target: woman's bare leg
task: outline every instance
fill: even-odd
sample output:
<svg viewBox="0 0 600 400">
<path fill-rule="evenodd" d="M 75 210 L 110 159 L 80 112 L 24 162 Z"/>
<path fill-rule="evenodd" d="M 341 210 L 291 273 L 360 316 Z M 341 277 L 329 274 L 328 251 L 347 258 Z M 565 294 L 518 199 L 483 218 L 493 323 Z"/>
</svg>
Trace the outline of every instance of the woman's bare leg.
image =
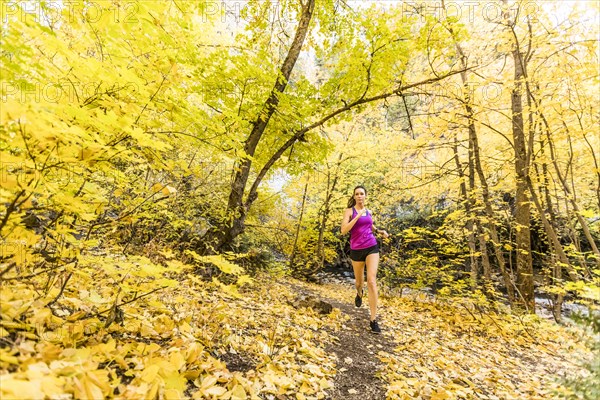
<svg viewBox="0 0 600 400">
<path fill-rule="evenodd" d="M 364 272 L 365 262 L 362 262 L 352 261 L 352 264 L 354 272 L 356 289 L 358 294 L 362 297 L 362 289 L 364 282 Z"/>
<path fill-rule="evenodd" d="M 379 256 L 378 252 L 373 254 L 369 254 L 366 259 L 367 276 L 368 296 L 369 303 L 370 309 L 370 320 L 373 321 L 377 316 L 377 308 L 378 294 L 376 281 L 376 277 L 379 261 Z"/>
</svg>

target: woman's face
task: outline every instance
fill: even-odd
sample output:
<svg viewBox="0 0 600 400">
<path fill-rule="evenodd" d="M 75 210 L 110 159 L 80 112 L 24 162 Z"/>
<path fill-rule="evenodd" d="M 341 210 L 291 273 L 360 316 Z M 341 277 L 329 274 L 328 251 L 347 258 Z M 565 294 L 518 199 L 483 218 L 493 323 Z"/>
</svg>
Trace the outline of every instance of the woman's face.
<svg viewBox="0 0 600 400">
<path fill-rule="evenodd" d="M 357 188 L 354 193 L 354 199 L 356 200 L 357 204 L 363 204 L 366 197 L 366 194 L 363 188 Z"/>
</svg>

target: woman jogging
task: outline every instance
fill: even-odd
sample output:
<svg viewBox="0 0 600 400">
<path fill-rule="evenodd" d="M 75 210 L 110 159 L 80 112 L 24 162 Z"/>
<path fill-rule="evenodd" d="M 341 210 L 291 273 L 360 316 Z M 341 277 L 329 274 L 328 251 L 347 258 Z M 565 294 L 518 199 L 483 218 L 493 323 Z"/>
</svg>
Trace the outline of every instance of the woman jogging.
<svg viewBox="0 0 600 400">
<path fill-rule="evenodd" d="M 350 232 L 350 256 L 354 271 L 357 294 L 355 298 L 355 303 L 356 307 L 360 307 L 362 303 L 365 263 L 367 268 L 367 275 L 368 297 L 370 309 L 370 327 L 372 332 L 377 334 L 382 333 L 377 321 L 377 301 L 378 297 L 377 293 L 376 276 L 379 260 L 379 250 L 376 238 L 373 233 L 376 232 L 383 235 L 386 238 L 390 235 L 384 230 L 377 229 L 373 223 L 372 215 L 365 207 L 365 201 L 367 193 L 366 189 L 362 186 L 358 186 L 354 188 L 353 194 L 348 203 L 348 207 L 344 212 L 343 220 L 341 226 L 342 235 Z"/>
</svg>

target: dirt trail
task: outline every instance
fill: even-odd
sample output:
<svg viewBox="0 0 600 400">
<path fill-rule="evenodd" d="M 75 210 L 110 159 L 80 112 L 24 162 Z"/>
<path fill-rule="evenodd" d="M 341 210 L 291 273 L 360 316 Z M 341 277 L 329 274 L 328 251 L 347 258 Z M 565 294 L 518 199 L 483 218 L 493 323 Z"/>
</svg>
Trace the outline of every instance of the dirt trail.
<svg viewBox="0 0 600 400">
<path fill-rule="evenodd" d="M 294 285 L 294 289 L 299 293 L 315 296 L 337 308 L 350 317 L 339 331 L 330 333 L 337 338 L 336 342 L 325 347 L 326 351 L 335 354 L 338 360 L 337 365 L 338 370 L 334 380 L 334 388 L 327 391 L 330 395 L 327 399 L 336 400 L 357 399 L 382 400 L 386 398 L 385 394 L 387 385 L 379 376 L 379 372 L 384 366 L 377 356 L 378 351 L 391 351 L 395 345 L 392 339 L 385 330 L 385 324 L 380 323 L 383 333 L 378 335 L 370 332 L 369 325 L 368 299 L 365 297 L 361 308 L 355 308 L 353 299 L 349 299 L 346 304 L 333 299 L 324 297 L 320 294 L 309 291 L 305 288 Z"/>
</svg>

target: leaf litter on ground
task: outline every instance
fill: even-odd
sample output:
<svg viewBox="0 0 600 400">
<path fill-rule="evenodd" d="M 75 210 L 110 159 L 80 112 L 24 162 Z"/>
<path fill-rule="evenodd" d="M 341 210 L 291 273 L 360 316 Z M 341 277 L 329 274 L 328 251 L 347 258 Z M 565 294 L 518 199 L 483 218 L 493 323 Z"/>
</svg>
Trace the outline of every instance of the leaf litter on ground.
<svg viewBox="0 0 600 400">
<path fill-rule="evenodd" d="M 57 398 L 176 399 L 326 399 L 332 389 L 335 375 L 347 373 L 352 361 L 324 351 L 327 343 L 333 343 L 349 317 L 338 309 L 325 316 L 310 308 L 293 307 L 294 288 L 300 286 L 322 298 L 352 303 L 355 289 L 348 285 L 316 285 L 268 275 L 238 281 L 238 285 L 225 285 L 217 279 L 207 281 L 196 274 L 195 267 L 171 261 L 166 268 L 144 257 L 83 256 L 77 266 L 59 275 L 50 285 L 41 275 L 25 282 L 20 280 L 3 280 L 0 295 L 0 392 L 5 399 Z M 380 320 L 387 336 L 393 338 L 394 348 L 373 347 L 368 335 L 356 335 L 386 367 L 381 372 L 387 399 L 456 399 L 551 398 L 563 389 L 557 380 L 559 376 L 585 374 L 576 361 L 589 356 L 575 331 L 536 318 L 471 312 L 464 305 L 423 297 L 394 297 L 381 299 Z"/>
<path fill-rule="evenodd" d="M 265 279 L 263 284 L 244 285 L 235 293 L 228 292 L 219 281 L 206 282 L 195 275 L 193 267 L 166 268 L 143 258 L 129 259 L 90 257 L 81 261 L 61 296 L 49 307 L 58 294 L 53 288 L 44 295 L 39 289 L 40 282 L 23 283 L 16 281 L 2 283 L 2 332 L 0 354 L 0 390 L 3 398 L 164 398 L 212 398 L 216 399 L 279 398 L 283 396 L 325 398 L 335 371 L 334 359 L 323 350 L 324 344 L 331 339 L 321 327 L 325 324 L 336 326 L 339 315 L 334 313 L 324 318 L 309 309 L 297 310 L 287 302 L 294 295 L 283 285 Z M 122 317 L 109 324 L 105 321 L 116 303 Z M 158 285 L 162 289 L 152 293 Z"/>
<path fill-rule="evenodd" d="M 562 377 L 583 377 L 588 373 L 581 365 L 592 358 L 590 351 L 580 339 L 582 332 L 576 327 L 564 327 L 531 315 L 521 317 L 509 314 L 500 314 L 490 311 L 482 312 L 467 301 L 460 299 L 438 299 L 416 291 L 412 296 L 380 298 L 379 318 L 386 335 L 391 336 L 396 344 L 395 348 L 379 350 L 378 356 L 387 366 L 381 377 L 388 383 L 386 398 L 391 399 L 425 399 L 432 400 L 455 399 L 551 399 L 569 391 L 559 383 Z M 343 288 L 338 284 L 312 286 L 323 296 L 342 301 L 351 302 L 356 290 L 350 284 Z"/>
</svg>

